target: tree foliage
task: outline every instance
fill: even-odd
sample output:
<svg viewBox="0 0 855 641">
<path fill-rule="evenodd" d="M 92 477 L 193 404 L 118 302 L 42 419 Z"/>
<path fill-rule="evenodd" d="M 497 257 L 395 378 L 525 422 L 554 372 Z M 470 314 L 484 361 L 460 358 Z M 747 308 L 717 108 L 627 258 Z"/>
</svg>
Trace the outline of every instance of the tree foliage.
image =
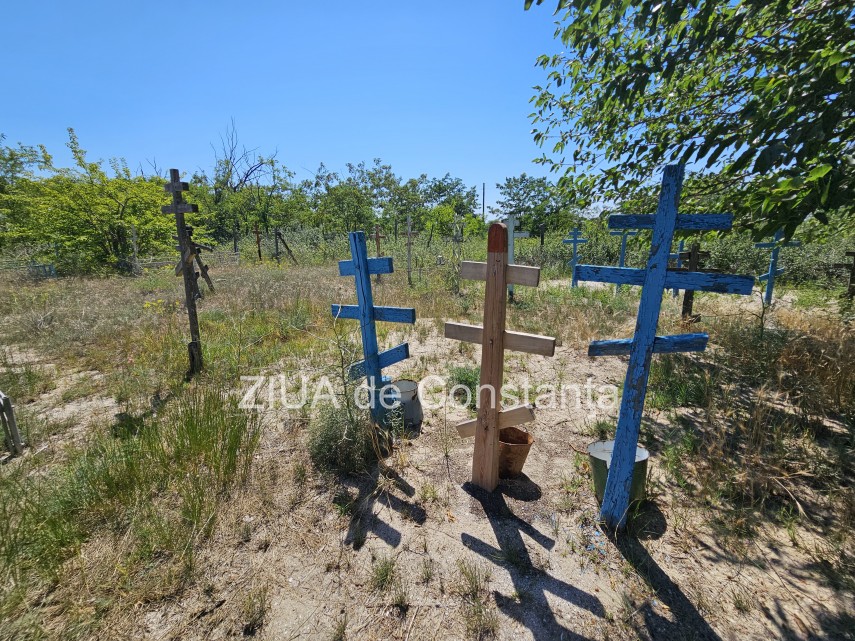
<svg viewBox="0 0 855 641">
<path fill-rule="evenodd" d="M 548 72 L 547 83 L 536 88 L 533 117 L 535 141 L 552 149 L 552 157 L 545 155 L 539 160 L 565 172 L 562 184 L 589 199 L 595 193 L 618 199 L 646 181 L 662 164 L 678 161 L 714 171 L 720 186 L 741 185 L 742 196 L 734 204 L 742 222 L 763 237 L 782 225 L 789 236 L 811 214 L 823 222 L 830 212 L 843 208 L 851 216 L 855 191 L 855 89 L 852 66 L 855 59 L 855 7 L 850 0 L 679 0 L 667 3 L 642 0 L 559 0 L 558 9 L 563 15 L 555 34 L 565 48 L 564 53 L 540 56 L 537 63 Z"/>
</svg>

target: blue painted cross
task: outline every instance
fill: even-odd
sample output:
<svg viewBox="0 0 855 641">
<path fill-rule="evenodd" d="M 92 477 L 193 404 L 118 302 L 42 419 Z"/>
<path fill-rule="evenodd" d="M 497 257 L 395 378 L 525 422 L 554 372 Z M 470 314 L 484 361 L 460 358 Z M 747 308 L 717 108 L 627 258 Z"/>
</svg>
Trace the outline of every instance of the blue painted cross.
<svg viewBox="0 0 855 641">
<path fill-rule="evenodd" d="M 681 255 L 684 251 L 684 240 L 680 240 L 678 246 L 678 252 L 669 254 L 669 260 L 676 260 L 676 268 L 682 268 L 682 259 Z M 679 293 L 679 289 L 675 288 L 672 291 L 673 298 L 677 298 Z"/>
<path fill-rule="evenodd" d="M 589 356 L 630 354 L 616 434 L 616 439 L 601 510 L 601 517 L 609 527 L 624 528 L 629 504 L 630 489 L 652 354 L 704 350 L 709 336 L 701 333 L 670 336 L 655 336 L 665 287 L 747 295 L 752 292 L 754 277 L 698 272 L 668 270 L 669 254 L 674 232 L 679 229 L 709 230 L 728 229 L 732 226 L 732 215 L 677 215 L 677 209 L 684 173 L 684 165 L 670 165 L 665 167 L 656 215 L 643 216 L 615 215 L 609 217 L 609 227 L 617 229 L 652 229 L 651 251 L 646 269 L 581 265 L 577 267 L 578 279 L 583 280 L 643 286 L 634 336 L 630 339 L 595 341 L 589 345 Z"/>
<path fill-rule="evenodd" d="M 573 250 L 572 259 L 567 264 L 572 268 L 571 287 L 578 287 L 578 280 L 576 276 L 576 267 L 578 263 L 578 245 L 583 244 L 588 242 L 588 239 L 580 238 L 579 235 L 580 229 L 577 227 L 572 230 L 572 237 L 569 237 L 562 240 L 563 244 L 573 244 Z"/>
<path fill-rule="evenodd" d="M 357 305 L 332 305 L 332 315 L 336 318 L 359 320 L 363 348 L 364 360 L 351 364 L 348 374 L 352 380 L 365 376 L 372 395 L 371 413 L 375 421 L 382 424 L 385 413 L 379 398 L 383 386 L 391 381 L 382 375 L 382 369 L 390 366 L 409 357 L 409 344 L 404 343 L 388 350 L 378 353 L 378 348 L 375 321 L 394 322 L 413 324 L 415 320 L 415 309 L 409 308 L 374 306 L 370 278 L 370 274 L 387 274 L 393 272 L 393 262 L 391 257 L 368 258 L 364 232 L 349 232 L 349 241 L 352 260 L 339 261 L 339 271 L 341 276 L 354 276 L 357 296 Z"/>
<path fill-rule="evenodd" d="M 802 244 L 798 241 L 793 241 L 786 243 L 779 242 L 783 239 L 783 229 L 778 229 L 775 234 L 773 242 L 755 243 L 755 248 L 772 248 L 769 267 L 767 273 L 757 277 L 761 281 L 766 280 L 766 286 L 764 296 L 764 303 L 769 306 L 772 302 L 775 278 L 783 273 L 784 269 L 778 269 L 777 265 L 779 253 L 782 247 L 797 246 Z"/>
<path fill-rule="evenodd" d="M 614 231 L 610 232 L 610 235 L 617 236 L 621 236 L 621 245 L 619 259 L 619 267 L 623 268 L 625 265 L 627 238 L 632 236 L 636 236 L 639 232 L 635 231 L 630 231 L 626 228 L 621 231 Z M 620 290 L 620 285 L 616 283 L 615 288 L 616 293 Z"/>
</svg>

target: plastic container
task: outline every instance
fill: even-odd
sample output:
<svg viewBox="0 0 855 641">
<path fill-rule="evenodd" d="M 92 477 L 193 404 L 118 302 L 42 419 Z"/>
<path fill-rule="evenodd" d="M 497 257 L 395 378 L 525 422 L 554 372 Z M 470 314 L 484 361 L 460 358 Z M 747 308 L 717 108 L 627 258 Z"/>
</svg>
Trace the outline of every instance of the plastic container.
<svg viewBox="0 0 855 641">
<path fill-rule="evenodd" d="M 521 474 L 524 464 L 534 440 L 533 436 L 528 432 L 515 427 L 508 427 L 500 430 L 499 437 L 499 477 L 503 479 L 516 478 Z"/>
<path fill-rule="evenodd" d="M 594 483 L 595 494 L 598 502 L 602 503 L 610 464 L 615 443 L 614 439 L 606 441 L 598 441 L 590 444 L 587 449 Z M 630 502 L 643 501 L 646 497 L 647 464 L 649 457 L 649 453 L 644 447 L 637 446 L 630 493 Z"/>
<path fill-rule="evenodd" d="M 423 413 L 421 404 L 418 395 L 418 385 L 416 381 L 405 379 L 394 381 L 393 385 L 398 401 L 401 405 L 403 413 L 404 428 L 412 430 L 419 430 L 423 421 Z"/>
</svg>

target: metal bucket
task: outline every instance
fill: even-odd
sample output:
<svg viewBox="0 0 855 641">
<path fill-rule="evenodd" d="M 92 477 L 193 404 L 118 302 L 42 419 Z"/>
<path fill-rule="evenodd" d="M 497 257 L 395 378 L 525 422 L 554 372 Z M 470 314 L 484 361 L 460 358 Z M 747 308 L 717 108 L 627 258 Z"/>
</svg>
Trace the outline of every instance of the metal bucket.
<svg viewBox="0 0 855 641">
<path fill-rule="evenodd" d="M 500 430 L 499 435 L 499 477 L 503 479 L 515 478 L 520 475 L 530 449 L 534 441 L 533 436 L 528 432 L 515 427 L 508 427 Z"/>
<path fill-rule="evenodd" d="M 392 384 L 396 394 L 398 401 L 401 405 L 403 412 L 403 422 L 406 429 L 416 430 L 420 428 L 423 420 L 423 413 L 420 401 L 418 397 L 418 386 L 417 382 L 407 379 L 397 380 Z"/>
<path fill-rule="evenodd" d="M 587 449 L 593 478 L 595 494 L 598 502 L 602 503 L 606 485 L 609 468 L 615 443 L 613 440 L 595 442 L 589 445 Z M 646 497 L 647 464 L 649 457 L 649 453 L 644 447 L 637 446 L 630 493 L 630 502 L 643 501 Z"/>
</svg>

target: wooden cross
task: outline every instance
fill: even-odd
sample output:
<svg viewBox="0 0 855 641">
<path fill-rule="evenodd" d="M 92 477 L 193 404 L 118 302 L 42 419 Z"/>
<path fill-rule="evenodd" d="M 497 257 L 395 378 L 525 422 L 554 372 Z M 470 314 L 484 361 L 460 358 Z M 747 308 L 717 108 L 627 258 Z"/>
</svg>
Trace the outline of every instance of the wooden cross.
<svg viewBox="0 0 855 641">
<path fill-rule="evenodd" d="M 183 270 L 182 263 L 185 261 L 189 262 L 192 270 L 194 261 L 196 262 L 199 268 L 199 272 L 194 272 L 193 284 L 194 288 L 194 294 L 197 299 L 203 298 L 201 291 L 198 286 L 198 279 L 200 275 L 203 277 L 212 293 L 215 291 L 213 283 L 208 273 L 208 266 L 203 263 L 200 255 L 202 250 L 213 252 L 213 248 L 209 246 L 194 241 L 192 237 L 193 229 L 191 226 L 185 224 L 187 242 L 186 249 L 183 250 L 178 237 L 174 235 L 173 239 L 179 242 L 177 249 L 182 256 L 175 268 L 175 275 L 178 276 L 182 274 Z"/>
<path fill-rule="evenodd" d="M 371 412 L 375 422 L 385 426 L 385 410 L 380 402 L 381 389 L 391 380 L 382 376 L 382 369 L 409 357 L 409 344 L 404 343 L 378 354 L 378 348 L 375 321 L 415 324 L 415 309 L 409 308 L 374 306 L 370 274 L 387 274 L 393 272 L 393 262 L 391 257 L 368 258 L 365 234 L 360 231 L 348 233 L 352 259 L 338 262 L 340 276 L 354 276 L 357 296 L 357 305 L 332 305 L 332 314 L 334 318 L 359 320 L 363 348 L 364 360 L 354 363 L 349 368 L 348 375 L 351 380 L 365 376 L 372 394 Z"/>
<path fill-rule="evenodd" d="M 675 230 L 705 230 L 728 229 L 732 228 L 732 216 L 726 214 L 678 215 L 677 210 L 685 167 L 681 164 L 665 167 L 656 215 L 613 215 L 609 217 L 609 227 L 619 229 L 652 229 L 652 245 L 646 269 L 581 265 L 577 267 L 578 279 L 583 280 L 643 286 L 634 336 L 628 339 L 593 341 L 589 347 L 588 356 L 621 355 L 629 354 L 629 363 L 623 390 L 614 448 L 601 509 L 601 517 L 608 526 L 619 529 L 625 526 L 635 459 L 652 355 L 656 353 L 669 353 L 705 350 L 709 335 L 701 333 L 670 336 L 655 336 L 664 289 L 673 288 L 751 295 L 754 277 L 668 269 L 669 252 Z"/>
<path fill-rule="evenodd" d="M 766 286 L 764 296 L 764 304 L 769 305 L 772 303 L 775 278 L 783 273 L 784 269 L 778 269 L 777 265 L 780 249 L 785 247 L 802 245 L 799 241 L 791 241 L 787 243 L 781 243 L 783 236 L 783 229 L 778 229 L 775 234 L 772 242 L 756 243 L 754 248 L 772 248 L 768 272 L 758 277 L 758 281 L 766 280 Z"/>
<path fill-rule="evenodd" d="M 839 263 L 833 264 L 833 268 L 849 269 L 849 277 L 847 295 L 850 299 L 855 297 L 855 251 L 847 251 L 845 255 L 853 258 L 852 263 Z"/>
<path fill-rule="evenodd" d="M 587 243 L 589 240 L 579 237 L 580 229 L 577 227 L 572 230 L 572 237 L 569 237 L 562 240 L 562 244 L 573 244 L 572 252 L 573 250 L 572 259 L 567 263 L 571 268 L 571 287 L 578 287 L 578 281 L 576 275 L 576 268 L 578 261 L 578 245 Z"/>
<path fill-rule="evenodd" d="M 711 254 L 707 251 L 700 251 L 700 243 L 693 242 L 689 252 L 679 252 L 678 257 L 678 269 L 682 269 L 682 264 L 683 260 L 687 261 L 686 271 L 692 272 L 715 273 L 720 273 L 719 269 L 701 269 L 701 260 L 709 258 Z M 701 317 L 693 314 L 694 290 L 690 289 L 685 289 L 683 297 L 681 315 L 683 321 L 689 323 L 697 322 Z M 681 241 L 681 249 L 683 242 Z"/>
<path fill-rule="evenodd" d="M 12 404 L 10 398 L 0 391 L 0 422 L 2 425 L 6 446 L 12 456 L 23 454 L 23 443 L 17 425 Z"/>
<path fill-rule="evenodd" d="M 508 227 L 508 260 L 509 264 L 514 264 L 514 238 L 528 238 L 530 234 L 524 231 L 520 232 L 515 231 L 517 223 L 517 216 L 514 214 L 509 214 L 507 218 L 503 221 Z M 512 303 L 514 299 L 514 284 L 509 281 L 508 288 L 508 298 Z"/>
<path fill-rule="evenodd" d="M 278 253 L 278 244 L 280 241 L 283 245 L 290 259 L 296 267 L 298 266 L 298 262 L 280 230 L 276 228 L 275 233 L 275 238 L 277 242 L 277 255 Z"/>
<path fill-rule="evenodd" d="M 184 282 L 185 294 L 185 300 L 188 316 L 191 340 L 188 344 L 189 366 L 187 374 L 188 379 L 201 370 L 203 365 L 199 326 L 196 305 L 196 294 L 198 290 L 193 265 L 193 257 L 192 242 L 185 223 L 184 214 L 198 211 L 198 206 L 194 204 L 189 204 L 184 201 L 183 192 L 189 190 L 189 183 L 180 181 L 180 174 L 178 169 L 170 169 L 170 181 L 164 185 L 164 191 L 172 194 L 172 203 L 161 208 L 162 213 L 174 214 L 176 222 L 177 236 L 179 249 L 182 258 L 180 262 Z"/>
<path fill-rule="evenodd" d="M 627 241 L 628 237 L 638 236 L 638 231 L 620 230 L 622 231 L 614 231 L 610 232 L 610 235 L 617 236 L 621 236 L 621 245 L 619 255 L 619 267 L 623 268 L 625 265 Z M 618 284 L 615 285 L 615 292 L 619 292 L 621 286 Z"/>
<path fill-rule="evenodd" d="M 678 269 L 682 267 L 682 260 L 681 255 L 684 251 L 684 240 L 680 239 L 678 246 L 678 252 L 669 254 L 669 259 L 674 260 Z M 671 290 L 674 298 L 678 298 L 679 290 L 675 288 Z"/>
<path fill-rule="evenodd" d="M 406 244 L 407 248 L 407 268 L 408 284 L 411 288 L 413 286 L 412 277 L 412 257 L 411 252 L 413 243 L 412 240 L 420 234 L 412 231 L 412 224 L 411 215 L 407 214 L 407 230 L 406 234 L 407 238 Z"/>
<path fill-rule="evenodd" d="M 385 239 L 387 237 L 380 233 L 381 229 L 379 224 L 375 224 L 374 231 L 374 238 L 376 246 L 376 256 L 378 257 L 382 256 L 381 247 L 381 239 Z M 374 281 L 378 284 L 381 283 L 381 274 L 377 273 Z"/>
<path fill-rule="evenodd" d="M 554 356 L 555 338 L 509 331 L 505 329 L 507 302 L 504 294 L 508 283 L 537 287 L 540 276 L 540 268 L 508 264 L 509 229 L 503 224 L 495 222 L 488 231 L 488 254 L 486 263 L 464 261 L 461 265 L 461 279 L 486 281 L 483 326 L 476 326 L 449 322 L 445 324 L 445 338 L 482 344 L 482 354 L 477 418 L 457 425 L 458 433 L 463 437 L 475 436 L 472 472 L 472 483 L 488 491 L 493 491 L 498 483 L 499 447 L 499 430 L 535 420 L 532 406 L 519 406 L 502 410 L 500 404 L 505 349 L 549 356 Z"/>
</svg>

